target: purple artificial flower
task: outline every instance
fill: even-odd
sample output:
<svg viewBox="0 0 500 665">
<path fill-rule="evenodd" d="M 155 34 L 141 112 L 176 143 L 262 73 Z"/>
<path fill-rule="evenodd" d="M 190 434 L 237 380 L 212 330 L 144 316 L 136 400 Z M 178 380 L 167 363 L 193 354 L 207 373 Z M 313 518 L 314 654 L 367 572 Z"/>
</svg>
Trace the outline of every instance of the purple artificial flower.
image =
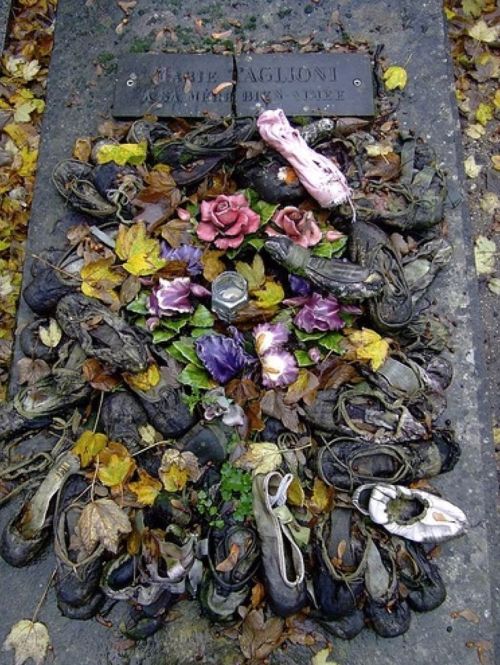
<svg viewBox="0 0 500 665">
<path fill-rule="evenodd" d="M 310 283 L 305 279 L 291 274 L 288 276 L 289 284 L 293 294 L 299 296 L 309 296 L 312 291 L 312 287 Z"/>
<path fill-rule="evenodd" d="M 289 331 L 283 323 L 272 324 L 264 323 L 256 326 L 253 330 L 253 335 L 258 356 L 263 356 L 266 352 L 280 348 L 288 341 Z"/>
<path fill-rule="evenodd" d="M 356 315 L 360 315 L 363 313 L 363 309 L 360 306 L 347 304 L 341 304 L 340 309 L 341 313 Z"/>
<path fill-rule="evenodd" d="M 187 263 L 187 270 L 189 274 L 194 276 L 202 273 L 203 269 L 201 261 L 201 257 L 203 252 L 201 248 L 186 244 L 176 248 L 171 248 L 164 245 L 161 252 L 162 259 L 163 258 L 170 261 L 181 261 Z"/>
<path fill-rule="evenodd" d="M 339 330 L 344 326 L 344 322 L 339 315 L 340 311 L 340 306 L 336 298 L 332 296 L 324 297 L 317 293 L 313 293 L 302 306 L 301 310 L 297 314 L 294 319 L 294 324 L 299 328 L 309 333 L 315 330 L 324 331 Z"/>
<path fill-rule="evenodd" d="M 318 363 L 321 359 L 321 353 L 318 347 L 312 347 L 307 352 L 309 357 L 314 363 Z"/>
<path fill-rule="evenodd" d="M 284 387 L 292 383 L 297 379 L 299 372 L 295 358 L 290 352 L 282 350 L 274 350 L 266 353 L 260 358 L 262 367 L 262 382 L 264 386 L 269 388 L 280 387 Z"/>
<path fill-rule="evenodd" d="M 154 289 L 149 298 L 148 307 L 150 313 L 156 316 L 172 316 L 178 313 L 188 313 L 192 312 L 193 308 L 189 298 L 191 291 L 190 277 L 179 277 L 171 280 L 160 278 L 158 286 Z"/>
<path fill-rule="evenodd" d="M 231 338 L 216 334 L 206 334 L 196 340 L 196 353 L 211 376 L 219 383 L 224 384 L 234 377 L 248 364 L 251 359 L 238 342 Z"/>
<path fill-rule="evenodd" d="M 198 298 L 209 297 L 211 296 L 211 292 L 200 284 L 197 284 L 191 283 L 190 290 L 191 288 L 191 293 Z"/>
</svg>

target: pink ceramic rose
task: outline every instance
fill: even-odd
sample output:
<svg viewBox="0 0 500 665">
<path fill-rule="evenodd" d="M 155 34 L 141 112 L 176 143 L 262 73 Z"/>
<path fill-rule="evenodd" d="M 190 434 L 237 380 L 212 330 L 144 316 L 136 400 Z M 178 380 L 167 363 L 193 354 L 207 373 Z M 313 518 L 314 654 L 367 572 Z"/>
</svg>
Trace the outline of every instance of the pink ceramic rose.
<svg viewBox="0 0 500 665">
<path fill-rule="evenodd" d="M 291 239 L 294 243 L 305 248 L 316 245 L 321 241 L 322 233 L 317 224 L 311 211 L 304 211 L 292 206 L 286 206 L 275 214 L 273 218 L 273 225 L 279 229 L 279 231 L 274 228 L 270 225 L 266 227 L 266 233 L 270 236 L 285 235 Z"/>
<path fill-rule="evenodd" d="M 202 201 L 201 206 L 201 221 L 198 225 L 196 231 L 199 238 L 207 242 L 213 242 L 218 249 L 238 248 L 243 241 L 245 235 L 256 232 L 260 222 L 260 216 L 251 209 L 247 200 L 243 194 L 220 195 L 211 201 Z"/>
</svg>

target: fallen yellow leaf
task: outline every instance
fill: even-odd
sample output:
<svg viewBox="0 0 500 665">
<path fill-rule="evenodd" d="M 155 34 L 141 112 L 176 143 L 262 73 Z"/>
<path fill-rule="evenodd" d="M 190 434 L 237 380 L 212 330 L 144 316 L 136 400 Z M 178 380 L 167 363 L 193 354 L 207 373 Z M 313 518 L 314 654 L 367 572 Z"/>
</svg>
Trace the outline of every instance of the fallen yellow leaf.
<svg viewBox="0 0 500 665">
<path fill-rule="evenodd" d="M 266 309 L 270 309 L 282 302 L 285 296 L 284 290 L 280 284 L 269 279 L 265 283 L 263 288 L 253 292 L 254 297 L 257 299 L 256 303 L 259 308 Z"/>
<path fill-rule="evenodd" d="M 168 449 L 163 455 L 161 465 L 159 471 L 159 476 L 166 490 L 170 492 L 174 492 L 181 491 L 189 480 L 195 481 L 199 478 L 201 473 L 196 456 L 192 453 L 187 451 L 182 453 L 174 449 Z"/>
<path fill-rule="evenodd" d="M 79 456 L 82 468 L 87 467 L 90 463 L 106 446 L 108 442 L 108 438 L 105 434 L 99 433 L 95 433 L 89 430 L 85 430 L 81 435 L 76 443 L 72 448 L 72 452 Z"/>
<path fill-rule="evenodd" d="M 117 442 L 111 442 L 99 453 L 98 462 L 99 462 L 97 475 L 102 484 L 110 487 L 114 487 L 123 483 L 131 476 L 136 467 L 134 460 L 131 457 L 126 447 Z"/>
<path fill-rule="evenodd" d="M 97 154 L 97 163 L 102 164 L 112 161 L 119 165 L 131 164 L 132 165 L 140 165 L 145 161 L 147 154 L 147 141 L 138 143 L 124 144 L 106 144 L 101 146 Z"/>
<path fill-rule="evenodd" d="M 161 376 L 158 366 L 153 362 L 147 369 L 136 374 L 125 373 L 123 377 L 126 383 L 137 390 L 148 391 L 159 383 Z"/>
<path fill-rule="evenodd" d="M 112 267 L 114 262 L 114 257 L 96 259 L 81 268 L 80 275 L 82 279 L 81 290 L 85 295 L 99 299 L 108 304 L 112 304 L 119 305 L 119 299 L 118 295 L 113 289 L 117 286 L 123 283 L 126 276 L 116 269 L 117 265 L 113 271 Z"/>
<path fill-rule="evenodd" d="M 325 512 L 331 509 L 333 503 L 334 489 L 326 485 L 320 478 L 316 477 L 314 481 L 312 497 L 309 502 L 309 509 L 316 514 Z"/>
<path fill-rule="evenodd" d="M 475 118 L 481 125 L 486 126 L 489 121 L 492 120 L 494 114 L 494 110 L 492 105 L 481 102 L 478 107 L 475 113 Z"/>
<path fill-rule="evenodd" d="M 158 241 L 147 236 L 145 224 L 141 222 L 132 226 L 128 227 L 124 225 L 120 225 L 116 240 L 115 251 L 119 258 L 124 261 L 123 267 L 130 273 L 137 276 L 143 276 L 152 274 L 164 267 L 166 262 L 160 256 L 160 246 Z"/>
<path fill-rule="evenodd" d="M 355 346 L 355 354 L 357 359 L 370 362 L 371 368 L 375 371 L 382 366 L 389 352 L 389 341 L 374 331 L 363 327 L 362 331 L 354 331 L 348 337 L 349 341 Z"/>
<path fill-rule="evenodd" d="M 144 470 L 144 469 L 140 468 L 138 469 L 139 481 L 128 482 L 128 487 L 133 493 L 137 495 L 138 501 L 144 505 L 153 505 L 158 495 L 162 488 L 162 483 L 150 475 Z"/>
<path fill-rule="evenodd" d="M 393 90 L 397 88 L 402 89 L 406 86 L 407 82 L 407 74 L 406 70 L 402 67 L 398 66 L 389 66 L 385 71 L 383 75 L 383 79 L 388 90 Z"/>
<path fill-rule="evenodd" d="M 305 499 L 305 494 L 299 479 L 297 476 L 294 476 L 292 481 L 288 488 L 287 493 L 287 500 L 291 505 L 301 507 L 304 505 Z"/>
</svg>

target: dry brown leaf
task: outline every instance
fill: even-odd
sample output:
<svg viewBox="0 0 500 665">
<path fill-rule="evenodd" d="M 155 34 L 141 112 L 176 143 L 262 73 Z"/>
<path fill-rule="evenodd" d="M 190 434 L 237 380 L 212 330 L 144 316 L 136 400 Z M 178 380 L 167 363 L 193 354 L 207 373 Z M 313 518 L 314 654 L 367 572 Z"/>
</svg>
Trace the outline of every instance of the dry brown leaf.
<svg viewBox="0 0 500 665">
<path fill-rule="evenodd" d="M 51 370 L 48 364 L 43 359 L 21 358 L 17 363 L 18 377 L 20 385 L 28 384 L 26 385 L 32 385 L 51 374 Z"/>
<path fill-rule="evenodd" d="M 480 618 L 478 614 L 470 609 L 466 608 L 460 611 L 454 611 L 449 614 L 453 619 L 462 618 L 474 624 L 478 624 L 480 622 Z"/>
<path fill-rule="evenodd" d="M 205 250 L 201 258 L 201 260 L 203 267 L 203 276 L 207 281 L 211 282 L 226 269 L 225 265 L 220 259 L 225 253 L 224 251 L 214 250 Z"/>
<path fill-rule="evenodd" d="M 120 377 L 114 373 L 111 369 L 103 365 L 96 358 L 89 358 L 84 363 L 82 369 L 84 375 L 88 383 L 95 389 L 103 391 L 110 391 L 117 387 L 120 383 Z"/>
<path fill-rule="evenodd" d="M 128 516 L 115 502 L 109 499 L 99 499 L 86 505 L 82 511 L 78 523 L 78 530 L 83 544 L 88 553 L 93 552 L 99 543 L 107 550 L 115 554 L 117 553 L 119 541 L 121 535 L 130 533 L 132 529 Z"/>
<path fill-rule="evenodd" d="M 240 546 L 236 543 L 232 543 L 230 547 L 230 552 L 226 559 L 219 563 L 216 567 L 216 571 L 224 573 L 232 571 L 238 562 L 240 553 Z"/>
<path fill-rule="evenodd" d="M 263 610 L 252 609 L 246 616 L 242 626 L 242 630 L 239 640 L 240 647 L 245 658 L 252 659 L 264 659 L 281 644 L 284 639 L 283 633 L 284 627 L 284 623 L 283 619 L 276 617 L 272 617 L 265 621 Z"/>
<path fill-rule="evenodd" d="M 77 138 L 74 145 L 73 150 L 73 156 L 74 158 L 83 162 L 89 162 L 92 150 L 92 145 L 91 138 L 86 137 L 84 138 Z"/>
<path fill-rule="evenodd" d="M 264 599 L 266 594 L 264 585 L 261 582 L 257 582 L 252 588 L 251 593 L 251 605 L 253 609 L 257 608 L 261 604 Z"/>
<path fill-rule="evenodd" d="M 217 85 L 212 89 L 212 94 L 215 96 L 219 94 L 226 89 L 233 86 L 233 82 L 231 81 L 229 82 L 224 82 Z"/>
</svg>

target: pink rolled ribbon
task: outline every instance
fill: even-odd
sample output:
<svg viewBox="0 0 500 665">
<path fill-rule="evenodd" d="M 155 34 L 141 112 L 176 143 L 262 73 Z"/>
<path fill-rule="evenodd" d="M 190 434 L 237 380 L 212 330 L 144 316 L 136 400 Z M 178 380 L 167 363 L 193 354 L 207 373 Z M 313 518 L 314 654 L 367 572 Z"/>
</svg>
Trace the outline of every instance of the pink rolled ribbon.
<svg viewBox="0 0 500 665">
<path fill-rule="evenodd" d="M 259 116 L 257 123 L 258 130 L 263 140 L 286 159 L 296 172 L 297 176 L 304 187 L 315 200 L 324 208 L 329 208 L 339 205 L 348 201 L 352 208 L 351 190 L 343 173 L 327 158 L 309 147 L 298 131 L 291 126 L 282 109 L 264 111 Z"/>
</svg>

